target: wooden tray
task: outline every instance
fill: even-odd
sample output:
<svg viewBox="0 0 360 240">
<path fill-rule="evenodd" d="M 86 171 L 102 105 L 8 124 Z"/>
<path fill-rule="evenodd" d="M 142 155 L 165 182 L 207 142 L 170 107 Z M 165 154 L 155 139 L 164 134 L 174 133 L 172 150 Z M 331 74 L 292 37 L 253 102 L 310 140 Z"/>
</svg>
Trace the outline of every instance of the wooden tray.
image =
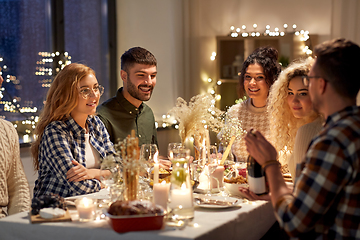
<svg viewBox="0 0 360 240">
<path fill-rule="evenodd" d="M 30 218 L 30 222 L 33 223 L 38 223 L 55 222 L 65 222 L 72 221 L 69 211 L 67 210 L 64 216 L 57 218 L 49 219 L 45 219 L 39 216 L 41 215 L 37 214 L 39 215 L 31 215 L 31 212 L 29 212 Z"/>
</svg>

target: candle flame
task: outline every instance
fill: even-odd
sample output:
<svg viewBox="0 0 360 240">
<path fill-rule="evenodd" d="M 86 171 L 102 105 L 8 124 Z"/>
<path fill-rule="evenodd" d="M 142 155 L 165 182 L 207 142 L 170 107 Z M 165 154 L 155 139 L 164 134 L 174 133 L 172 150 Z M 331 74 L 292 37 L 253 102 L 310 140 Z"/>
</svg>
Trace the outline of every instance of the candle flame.
<svg viewBox="0 0 360 240">
<path fill-rule="evenodd" d="M 164 179 L 161 183 L 162 185 L 166 184 L 166 181 Z"/>
<path fill-rule="evenodd" d="M 86 198 L 82 198 L 80 202 L 84 207 L 88 207 L 89 206 L 93 203 L 92 200 L 93 199 L 89 199 L 85 197 Z"/>
</svg>

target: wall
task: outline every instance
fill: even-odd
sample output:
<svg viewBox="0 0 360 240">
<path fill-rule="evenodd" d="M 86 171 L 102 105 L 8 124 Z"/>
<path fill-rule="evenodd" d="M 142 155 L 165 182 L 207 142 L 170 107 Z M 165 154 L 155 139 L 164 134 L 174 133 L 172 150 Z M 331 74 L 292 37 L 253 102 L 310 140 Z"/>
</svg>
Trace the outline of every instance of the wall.
<svg viewBox="0 0 360 240">
<path fill-rule="evenodd" d="M 154 54 L 158 62 L 158 68 L 157 83 L 150 101 L 146 103 L 151 107 L 155 115 L 156 119 L 161 119 L 162 115 L 167 113 L 175 104 L 176 96 L 183 96 L 184 88 L 182 83 L 184 79 L 183 66 L 184 57 L 183 50 L 183 6 L 182 1 L 176 0 L 117 0 L 118 49 L 118 59 L 128 49 L 132 47 L 139 46 L 146 48 Z M 122 86 L 122 82 L 120 77 L 118 77 L 119 81 L 117 85 Z M 118 71 L 120 73 L 120 65 Z"/>
</svg>

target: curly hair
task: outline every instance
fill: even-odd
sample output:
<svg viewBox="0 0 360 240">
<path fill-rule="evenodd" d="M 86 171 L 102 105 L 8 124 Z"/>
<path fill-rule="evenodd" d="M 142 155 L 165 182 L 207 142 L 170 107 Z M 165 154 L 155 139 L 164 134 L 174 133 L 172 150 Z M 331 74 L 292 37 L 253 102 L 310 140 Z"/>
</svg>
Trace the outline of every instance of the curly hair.
<svg viewBox="0 0 360 240">
<path fill-rule="evenodd" d="M 33 143 L 31 147 L 31 152 L 33 159 L 34 170 L 38 170 L 39 168 L 38 155 L 39 151 L 39 147 L 42 139 L 43 133 L 45 129 L 48 124 L 54 121 L 59 121 L 64 120 L 69 117 L 72 110 L 77 106 L 78 102 L 78 83 L 85 77 L 90 74 L 95 76 L 95 72 L 91 68 L 84 65 L 76 63 L 72 63 L 72 64 L 65 66 L 57 75 L 52 83 L 47 95 L 46 101 L 42 112 L 39 118 L 39 121 L 35 129 L 35 133 L 37 137 Z"/>
<path fill-rule="evenodd" d="M 271 87 L 268 99 L 268 109 L 270 117 L 270 130 L 272 138 L 272 142 L 277 151 L 283 151 L 292 152 L 297 131 L 301 126 L 311 122 L 317 118 L 320 115 L 314 111 L 308 116 L 304 118 L 295 118 L 287 102 L 288 90 L 289 83 L 294 77 L 308 75 L 314 60 L 311 58 L 293 61 L 286 69 L 281 72 L 277 81 Z"/>
<path fill-rule="evenodd" d="M 281 70 L 281 65 L 277 62 L 278 56 L 278 52 L 275 48 L 268 46 L 265 47 L 258 48 L 251 53 L 244 62 L 241 71 L 239 78 L 239 84 L 238 89 L 240 98 L 247 96 L 246 92 L 244 88 L 244 76 L 249 65 L 257 63 L 263 68 L 266 82 L 269 89 L 277 78 Z"/>
</svg>

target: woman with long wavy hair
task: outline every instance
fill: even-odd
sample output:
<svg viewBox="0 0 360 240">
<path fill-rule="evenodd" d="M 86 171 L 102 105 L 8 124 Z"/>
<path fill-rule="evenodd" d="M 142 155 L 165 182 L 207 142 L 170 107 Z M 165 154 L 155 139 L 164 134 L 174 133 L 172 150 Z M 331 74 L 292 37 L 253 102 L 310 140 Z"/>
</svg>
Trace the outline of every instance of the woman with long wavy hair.
<svg viewBox="0 0 360 240">
<path fill-rule="evenodd" d="M 64 67 L 55 78 L 48 92 L 43 112 L 41 113 L 39 121 L 35 130 L 37 137 L 31 148 L 34 166 L 35 170 L 38 170 L 38 178 L 35 183 L 34 192 L 35 197 L 45 194 L 52 193 L 65 197 L 95 192 L 101 189 L 99 168 L 100 160 L 110 154 L 114 154 L 115 151 L 108 134 L 103 124 L 95 114 L 98 103 L 103 91 L 103 87 L 99 85 L 94 72 L 92 69 L 82 64 L 73 63 Z"/>
<path fill-rule="evenodd" d="M 275 147 L 279 153 L 279 160 L 283 167 L 287 165 L 294 181 L 295 175 L 296 164 L 300 163 L 312 138 L 319 132 L 322 126 L 323 120 L 319 114 L 314 111 L 310 97 L 308 93 L 308 87 L 304 87 L 302 77 L 307 76 L 314 61 L 312 58 L 293 61 L 279 76 L 278 80 L 273 85 L 269 95 L 268 101 L 270 120 L 270 124 L 271 140 Z M 287 172 L 285 167 L 284 171 Z"/>
</svg>

